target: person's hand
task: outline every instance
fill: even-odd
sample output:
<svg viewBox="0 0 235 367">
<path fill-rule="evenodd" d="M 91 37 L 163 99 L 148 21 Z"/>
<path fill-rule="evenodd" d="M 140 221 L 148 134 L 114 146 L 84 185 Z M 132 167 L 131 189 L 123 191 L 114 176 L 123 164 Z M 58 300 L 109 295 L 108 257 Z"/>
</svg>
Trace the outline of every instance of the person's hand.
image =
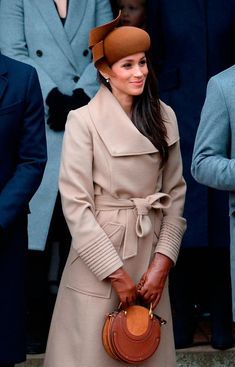
<svg viewBox="0 0 235 367">
<path fill-rule="evenodd" d="M 57 131 L 62 131 L 64 130 L 69 110 L 68 106 L 69 104 L 69 100 L 72 100 L 72 97 L 63 94 L 57 89 L 59 88 L 53 88 L 49 93 L 46 99 L 46 104 L 49 106 L 47 123 L 52 130 Z"/>
<path fill-rule="evenodd" d="M 154 310 L 160 300 L 162 294 L 166 279 L 171 268 L 173 264 L 172 260 L 166 256 L 159 253 L 157 253 L 154 258 L 148 269 L 142 276 L 137 286 L 137 290 L 138 296 L 140 296 L 147 305 L 152 303 L 152 307 Z"/>
<path fill-rule="evenodd" d="M 57 111 L 49 109 L 47 123 L 52 130 L 57 131 L 62 131 L 65 129 L 65 125 L 67 120 L 67 112 L 66 114 L 64 110 Z"/>
<path fill-rule="evenodd" d="M 74 107 L 73 109 L 81 107 L 87 104 L 90 100 L 90 99 L 86 94 L 83 89 L 79 88 L 73 91 L 73 95 L 72 95 Z"/>
<path fill-rule="evenodd" d="M 47 122 L 51 129 L 55 131 L 63 131 L 67 120 L 68 113 L 72 110 L 81 107 L 89 102 L 90 98 L 86 95 L 83 89 L 75 89 L 71 96 L 61 93 L 57 88 L 53 88 L 49 93 L 46 99 L 46 103 L 49 107 L 48 114 L 48 118 Z"/>
<path fill-rule="evenodd" d="M 46 104 L 47 104 L 49 108 L 61 108 L 61 106 L 64 107 L 65 103 L 65 99 L 66 95 L 65 95 L 61 92 L 60 92 L 58 88 L 53 88 L 48 94 L 46 100 Z"/>
<path fill-rule="evenodd" d="M 135 302 L 136 296 L 136 286 L 132 279 L 130 277 L 127 272 L 120 268 L 113 273 L 108 277 L 111 281 L 112 286 L 114 289 L 117 295 L 118 296 L 123 308 L 125 308 L 129 305 L 133 304 Z"/>
</svg>

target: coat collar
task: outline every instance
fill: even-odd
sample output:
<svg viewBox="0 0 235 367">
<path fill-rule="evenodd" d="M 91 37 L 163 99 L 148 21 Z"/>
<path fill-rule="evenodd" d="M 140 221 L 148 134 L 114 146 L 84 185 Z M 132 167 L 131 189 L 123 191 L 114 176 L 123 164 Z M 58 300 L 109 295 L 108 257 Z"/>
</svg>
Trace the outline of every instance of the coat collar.
<svg viewBox="0 0 235 367">
<path fill-rule="evenodd" d="M 99 134 L 111 155 L 114 156 L 125 156 L 146 154 L 155 153 L 158 151 L 155 147 L 134 125 L 122 108 L 117 100 L 105 86 L 101 86 L 95 97 L 88 103 L 88 109 L 92 120 Z M 170 134 L 169 144 L 173 142 L 173 130 Z"/>
<path fill-rule="evenodd" d="M 7 77 L 7 69 L 6 65 L 4 61 L 4 57 L 3 57 L 0 52 L 0 100 L 3 95 L 7 86 L 8 82 Z"/>
<path fill-rule="evenodd" d="M 79 28 L 84 17 L 84 14 L 86 9 L 86 5 L 87 1 L 81 0 L 69 0 L 69 4 L 67 18 L 64 27 L 66 33 L 68 38 L 69 42 L 71 42 L 77 32 L 78 28 Z"/>
<path fill-rule="evenodd" d="M 33 0 L 35 4 L 45 21 L 51 33 L 58 45 L 61 49 L 72 65 L 76 68 L 76 61 L 71 46 L 69 42 L 72 37 L 76 31 L 78 23 L 76 19 L 72 19 L 72 11 L 76 11 L 78 15 L 78 19 L 84 11 L 83 6 L 82 10 L 74 9 L 75 7 L 74 3 L 81 3 L 74 0 L 70 0 L 70 5 L 72 9 L 69 9 L 68 15 L 68 19 L 66 20 L 65 25 L 69 20 L 71 24 L 74 23 L 74 26 L 71 26 L 71 34 L 69 34 L 70 29 L 69 25 L 65 28 L 62 24 L 59 17 L 55 6 L 53 0 L 50 1 L 46 0 Z"/>
</svg>

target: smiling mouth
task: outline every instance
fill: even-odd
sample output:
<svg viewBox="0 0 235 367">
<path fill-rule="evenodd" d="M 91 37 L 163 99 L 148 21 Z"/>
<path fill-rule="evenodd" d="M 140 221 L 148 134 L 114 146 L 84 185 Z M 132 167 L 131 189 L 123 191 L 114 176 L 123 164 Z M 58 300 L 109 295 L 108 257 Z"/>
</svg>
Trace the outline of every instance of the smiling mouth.
<svg viewBox="0 0 235 367">
<path fill-rule="evenodd" d="M 142 81 L 136 81 L 130 82 L 133 84 L 138 85 L 142 85 L 144 82 L 144 80 L 140 80 Z"/>
</svg>

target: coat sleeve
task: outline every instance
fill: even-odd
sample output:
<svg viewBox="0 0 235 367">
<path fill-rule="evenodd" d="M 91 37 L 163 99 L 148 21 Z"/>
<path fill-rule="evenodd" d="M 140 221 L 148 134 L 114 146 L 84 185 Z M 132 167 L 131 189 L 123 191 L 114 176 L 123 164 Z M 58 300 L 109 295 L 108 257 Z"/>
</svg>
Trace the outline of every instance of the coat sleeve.
<svg viewBox="0 0 235 367">
<path fill-rule="evenodd" d="M 36 71 L 30 68 L 31 71 L 29 75 L 28 82 L 27 94 L 25 98 L 25 110 L 21 121 L 18 122 L 23 124 L 19 134 L 19 145 L 16 151 L 16 166 L 13 174 L 4 187 L 0 194 L 0 225 L 3 229 L 7 229 L 21 214 L 27 212 L 29 202 L 41 182 L 47 158 L 43 101 L 40 87 Z"/>
<path fill-rule="evenodd" d="M 235 190 L 235 159 L 230 159 L 230 144 L 231 140 L 230 117 L 223 91 L 218 81 L 214 77 L 208 83 L 206 99 L 202 111 L 201 118 L 196 137 L 191 170 L 194 177 L 199 183 L 218 189 L 233 191 Z"/>
<path fill-rule="evenodd" d="M 175 263 L 177 259 L 182 238 L 186 228 L 186 220 L 182 217 L 183 213 L 186 189 L 186 185 L 182 173 L 182 163 L 179 140 L 179 137 L 176 142 L 169 146 L 169 156 L 168 160 L 163 168 L 162 179 L 162 192 L 166 193 L 171 196 L 172 202 L 171 206 L 163 211 L 163 217 L 158 241 L 155 252 L 161 253 L 169 257 Z M 171 125 L 173 124 L 174 135 L 178 135 L 178 130 L 176 118 L 174 112 L 168 107 L 170 117 Z"/>
<path fill-rule="evenodd" d="M 3 54 L 17 60 L 27 63 L 36 68 L 39 78 L 41 86 L 43 86 L 43 96 L 45 100 L 50 90 L 56 87 L 55 83 L 51 78 L 39 64 L 29 56 L 26 38 L 24 28 L 24 4 L 23 0 L 0 0 L 0 49 Z"/>
<path fill-rule="evenodd" d="M 63 144 L 59 184 L 64 214 L 72 236 L 72 245 L 81 258 L 96 276 L 101 280 L 105 278 L 123 265 L 122 261 L 110 240 L 96 220 L 95 215 L 94 195 L 92 165 L 93 159 L 93 151 L 92 136 L 86 123 L 86 116 L 83 117 L 83 108 L 76 111 L 70 111 L 66 125 Z"/>
</svg>

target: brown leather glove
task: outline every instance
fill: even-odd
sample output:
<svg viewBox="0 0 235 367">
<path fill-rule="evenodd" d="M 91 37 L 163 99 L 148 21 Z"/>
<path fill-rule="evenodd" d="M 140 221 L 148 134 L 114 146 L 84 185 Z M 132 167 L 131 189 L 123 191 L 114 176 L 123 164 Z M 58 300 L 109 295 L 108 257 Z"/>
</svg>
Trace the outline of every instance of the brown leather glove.
<svg viewBox="0 0 235 367">
<path fill-rule="evenodd" d="M 143 300 L 147 304 L 152 303 L 153 310 L 157 305 L 161 297 L 162 293 L 169 271 L 173 264 L 172 260 L 166 256 L 159 253 L 157 253 L 154 258 L 148 269 L 142 276 L 137 286 L 137 290 L 138 294 Z"/>
<path fill-rule="evenodd" d="M 129 305 L 133 304 L 135 301 L 137 295 L 136 286 L 135 284 L 126 271 L 121 268 L 112 273 L 108 278 L 112 281 L 111 282 L 112 286 L 118 296 L 123 308 L 125 308 Z"/>
</svg>

